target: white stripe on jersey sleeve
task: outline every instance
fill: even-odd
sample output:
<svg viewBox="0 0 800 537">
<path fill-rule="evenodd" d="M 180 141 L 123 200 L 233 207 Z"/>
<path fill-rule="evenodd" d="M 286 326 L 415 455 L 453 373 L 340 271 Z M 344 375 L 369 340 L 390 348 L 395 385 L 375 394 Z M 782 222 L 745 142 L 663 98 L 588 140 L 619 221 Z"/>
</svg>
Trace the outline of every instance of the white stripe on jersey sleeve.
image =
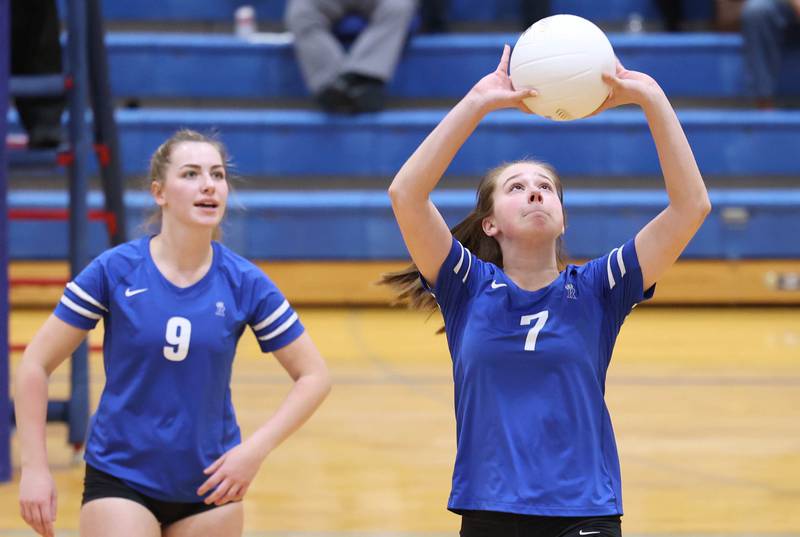
<svg viewBox="0 0 800 537">
<path fill-rule="evenodd" d="M 609 289 L 613 289 L 616 284 L 612 271 L 611 264 L 612 257 L 616 251 L 616 256 L 618 265 L 620 270 L 620 276 L 624 277 L 626 273 L 626 270 L 623 257 L 623 252 L 624 244 L 618 248 L 613 249 L 608 255 L 607 264 L 607 272 L 609 283 Z"/>
<path fill-rule="evenodd" d="M 468 249 L 464 248 L 466 251 L 468 258 L 468 267 L 466 272 L 462 280 L 462 283 L 465 283 L 470 272 L 471 268 L 471 263 L 472 255 L 469 251 Z"/>
<path fill-rule="evenodd" d="M 297 321 L 298 317 L 297 313 L 295 312 L 284 322 L 277 328 L 271 332 L 257 339 L 264 341 L 272 339 L 278 336 L 290 328 L 293 323 Z"/>
<path fill-rule="evenodd" d="M 453 271 L 457 274 L 461 267 L 464 259 L 464 250 L 465 250 L 464 246 L 459 243 L 459 245 L 461 248 L 461 256 L 458 263 L 457 264 L 454 268 Z"/>
<path fill-rule="evenodd" d="M 66 286 L 69 290 L 76 294 L 77 296 L 95 306 L 105 311 L 109 310 L 76 284 L 73 282 L 69 282 Z"/>
<path fill-rule="evenodd" d="M 257 332 L 258 331 L 266 327 L 273 322 L 279 318 L 282 314 L 288 310 L 290 306 L 288 300 L 284 300 L 284 301 L 277 309 L 264 319 L 253 327 L 253 330 Z"/>
<path fill-rule="evenodd" d="M 619 249 L 615 248 L 608 254 L 607 263 L 607 274 L 609 282 L 609 289 L 613 289 L 616 284 L 612 271 L 611 266 L 611 260 L 614 253 Z"/>
<path fill-rule="evenodd" d="M 87 318 L 97 320 L 101 319 L 101 315 L 95 313 L 88 310 L 77 304 L 73 301 L 64 295 L 62 295 L 60 302 L 70 309 L 79 314 Z"/>
</svg>

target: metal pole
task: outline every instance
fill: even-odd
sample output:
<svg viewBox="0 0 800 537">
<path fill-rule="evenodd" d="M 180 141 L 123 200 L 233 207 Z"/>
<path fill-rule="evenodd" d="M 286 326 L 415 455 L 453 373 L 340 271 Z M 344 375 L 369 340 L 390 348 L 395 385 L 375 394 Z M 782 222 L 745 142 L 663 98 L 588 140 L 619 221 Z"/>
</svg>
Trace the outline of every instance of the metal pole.
<svg viewBox="0 0 800 537">
<path fill-rule="evenodd" d="M 98 156 L 105 198 L 105 209 L 116 217 L 116 229 L 110 238 L 115 246 L 126 241 L 126 218 L 123 198 L 124 186 L 118 140 L 118 135 L 114 115 L 114 104 L 111 95 L 105 44 L 105 34 L 100 0 L 86 0 L 87 6 L 89 77 L 94 123 L 94 138 L 101 152 Z"/>
<path fill-rule="evenodd" d="M 72 80 L 72 87 L 69 93 L 69 136 L 73 160 L 70 169 L 70 209 L 69 232 L 70 266 L 72 277 L 77 275 L 89 262 L 88 241 L 88 212 L 87 201 L 88 179 L 88 161 L 92 148 L 85 115 L 88 108 L 87 87 L 87 39 L 86 0 L 68 0 L 68 50 L 69 68 Z M 71 365 L 71 395 L 69 401 L 69 442 L 76 446 L 84 444 L 88 424 L 88 376 L 87 345 L 85 340 L 73 355 Z"/>
</svg>

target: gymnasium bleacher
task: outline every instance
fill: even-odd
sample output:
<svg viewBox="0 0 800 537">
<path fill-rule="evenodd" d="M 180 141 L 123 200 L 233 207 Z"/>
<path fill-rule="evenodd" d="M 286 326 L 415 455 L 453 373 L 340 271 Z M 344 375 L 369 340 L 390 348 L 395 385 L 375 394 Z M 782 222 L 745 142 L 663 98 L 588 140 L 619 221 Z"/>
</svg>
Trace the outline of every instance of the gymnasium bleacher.
<svg viewBox="0 0 800 537">
<path fill-rule="evenodd" d="M 104 1 L 112 91 L 120 105 L 117 116 L 124 171 L 128 179 L 128 229 L 137 229 L 151 203 L 142 188 L 148 158 L 156 146 L 179 127 L 218 131 L 229 148 L 241 177 L 226 225 L 226 242 L 241 254 L 257 260 L 399 262 L 407 257 L 384 192 L 392 176 L 448 109 L 481 76 L 495 67 L 503 43 L 516 41 L 517 1 L 451 0 L 452 33 L 413 36 L 390 88 L 390 108 L 382 113 L 348 117 L 323 115 L 310 104 L 291 51 L 291 38 L 281 30 L 282 0 L 252 0 L 263 32 L 246 41 L 231 34 L 232 13 L 245 0 L 144 0 L 137 2 Z M 676 278 L 686 289 L 673 300 L 691 302 L 700 287 L 738 282 L 742 260 L 762 263 L 740 283 L 740 295 L 727 289 L 708 295 L 711 302 L 800 302 L 798 290 L 774 288 L 775 274 L 800 273 L 800 110 L 787 108 L 766 112 L 749 107 L 740 35 L 711 32 L 712 2 L 685 2 L 691 27 L 704 31 L 660 34 L 654 2 L 646 0 L 552 1 L 553 11 L 583 15 L 604 27 L 625 66 L 652 74 L 678 105 L 681 120 L 711 192 L 714 211 L 685 252 L 685 267 L 694 262 L 708 263 L 706 275 L 687 282 L 678 265 Z M 437 199 L 448 221 L 455 224 L 472 205 L 476 178 L 501 161 L 531 156 L 553 163 L 563 177 L 569 221 L 566 243 L 571 257 L 580 259 L 601 255 L 630 236 L 665 205 L 657 158 L 644 118 L 638 110 L 621 109 L 586 120 L 562 124 L 509 111 L 495 113 L 484 122 L 453 163 Z M 54 260 L 66 257 L 67 231 L 56 222 L 12 221 L 9 228 L 11 260 Z M 66 189 L 47 174 L 19 167 L 11 170 L 9 207 L 66 208 Z M 783 63 L 780 97 L 790 103 L 800 98 L 800 51 L 793 50 Z M 91 254 L 97 254 L 109 245 L 101 224 L 91 228 Z M 624 27 L 632 12 L 643 15 L 647 32 L 627 34 Z M 364 286 L 377 277 L 368 263 L 363 270 Z M 10 130 L 20 130 L 15 113 L 9 115 Z M 90 206 L 100 207 L 100 194 L 92 194 Z"/>
</svg>

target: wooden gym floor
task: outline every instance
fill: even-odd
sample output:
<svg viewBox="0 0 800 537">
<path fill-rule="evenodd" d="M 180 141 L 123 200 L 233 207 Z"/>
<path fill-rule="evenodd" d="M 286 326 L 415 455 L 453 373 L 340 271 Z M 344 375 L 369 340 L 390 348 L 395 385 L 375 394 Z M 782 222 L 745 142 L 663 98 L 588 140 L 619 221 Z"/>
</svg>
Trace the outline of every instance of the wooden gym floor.
<svg viewBox="0 0 800 537">
<path fill-rule="evenodd" d="M 626 513 L 622 524 L 626 535 L 782 535 L 800 535 L 800 308 L 641 308 L 631 314 L 620 336 L 608 381 L 607 397 L 615 426 L 622 462 Z M 300 309 L 303 321 L 328 360 L 335 389 L 314 419 L 266 460 L 245 501 L 247 537 L 438 537 L 457 535 L 459 518 L 445 510 L 454 453 L 454 427 L 450 365 L 444 337 L 433 335 L 440 322 L 420 314 L 388 309 Z M 270 357 L 260 355 L 252 334 L 242 339 L 233 378 L 235 402 L 244 434 L 254 429 L 279 402 L 289 387 L 288 377 Z M 59 493 L 58 535 L 76 536 L 83 467 L 72 463 L 64 425 L 49 426 L 50 459 Z M 0 486 L 0 536 L 32 535 L 18 515 L 16 495 L 19 456 L 14 443 L 15 482 Z M 12 343 L 26 343 L 49 312 L 42 310 L 23 310 L 12 313 L 10 328 Z M 103 383 L 100 355 L 92 355 L 92 402 L 96 402 Z M 62 367 L 52 377 L 51 396 L 65 396 L 69 368 Z M 12 370 L 21 356 L 12 356 Z"/>
</svg>

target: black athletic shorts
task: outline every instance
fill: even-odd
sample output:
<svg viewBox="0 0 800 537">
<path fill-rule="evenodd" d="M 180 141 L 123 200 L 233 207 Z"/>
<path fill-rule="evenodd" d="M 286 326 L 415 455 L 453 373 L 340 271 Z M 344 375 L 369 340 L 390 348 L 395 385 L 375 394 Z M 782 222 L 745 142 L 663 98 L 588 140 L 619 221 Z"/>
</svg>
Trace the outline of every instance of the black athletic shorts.
<svg viewBox="0 0 800 537">
<path fill-rule="evenodd" d="M 474 511 L 464 510 L 460 512 L 462 516 L 460 537 L 621 537 L 621 515 L 615 515 L 592 517 L 564 517 L 538 516 L 488 511 Z"/>
<path fill-rule="evenodd" d="M 124 498 L 135 502 L 148 509 L 162 526 L 166 526 L 187 517 L 219 507 L 213 504 L 209 505 L 202 502 L 195 502 L 191 503 L 162 501 L 140 493 L 127 485 L 121 480 L 86 464 L 82 505 L 94 500 L 104 498 Z"/>
</svg>

